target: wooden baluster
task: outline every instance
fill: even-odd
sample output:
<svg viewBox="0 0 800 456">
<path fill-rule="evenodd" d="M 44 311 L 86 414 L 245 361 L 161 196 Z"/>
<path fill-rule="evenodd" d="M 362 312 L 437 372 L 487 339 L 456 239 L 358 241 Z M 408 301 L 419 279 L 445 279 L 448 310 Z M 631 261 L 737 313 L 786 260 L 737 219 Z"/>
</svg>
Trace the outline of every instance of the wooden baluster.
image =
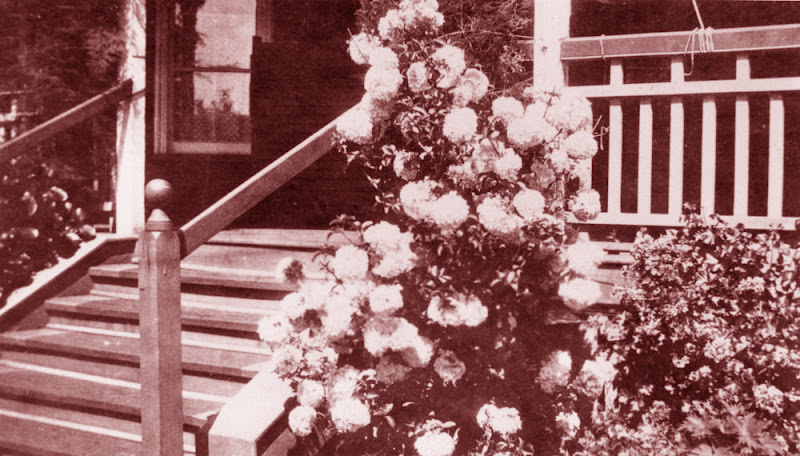
<svg viewBox="0 0 800 456">
<path fill-rule="evenodd" d="M 716 107 L 716 102 L 714 96 L 707 96 L 703 98 L 702 109 L 702 141 L 701 152 L 702 156 L 701 167 L 701 212 L 707 215 L 715 212 L 716 157 L 717 112 Z"/>
<path fill-rule="evenodd" d="M 609 102 L 609 166 L 608 189 L 608 207 L 607 212 L 611 214 L 621 214 L 622 171 L 622 139 L 623 115 L 621 99 L 617 98 L 612 98 Z M 623 84 L 624 80 L 623 75 L 623 69 L 621 61 L 616 60 L 611 62 L 610 73 L 610 85 L 614 86 Z"/>
<path fill-rule="evenodd" d="M 145 190 L 146 204 L 153 209 L 140 238 L 142 257 L 139 263 L 140 325 L 140 379 L 142 387 L 142 418 L 143 454 L 164 456 L 183 455 L 183 429 L 180 284 L 180 243 L 178 234 L 164 210 L 171 199 L 172 189 L 166 181 L 155 180 L 148 183 Z"/>
<path fill-rule="evenodd" d="M 777 94 L 770 97 L 769 137 L 769 163 L 768 186 L 768 217 L 783 217 L 783 211 L 784 163 L 784 105 L 782 96 Z"/>
<path fill-rule="evenodd" d="M 744 217 L 748 215 L 749 159 L 750 113 L 748 95 L 736 95 L 735 108 L 735 126 L 734 191 L 733 215 L 737 217 Z M 736 59 L 736 80 L 750 80 L 750 63 L 747 55 L 738 55 Z"/>
<path fill-rule="evenodd" d="M 668 204 L 668 213 L 677 220 L 682 212 L 683 198 L 684 130 L 684 106 L 682 97 L 675 96 L 671 98 L 670 107 L 669 183 Z M 671 62 L 671 83 L 684 83 L 684 73 L 683 56 L 673 58 Z"/>
<path fill-rule="evenodd" d="M 650 98 L 643 98 L 640 100 L 639 115 L 639 152 L 638 175 L 638 194 L 637 213 L 642 214 L 651 214 L 652 178 L 652 160 L 653 118 L 652 103 Z"/>
</svg>

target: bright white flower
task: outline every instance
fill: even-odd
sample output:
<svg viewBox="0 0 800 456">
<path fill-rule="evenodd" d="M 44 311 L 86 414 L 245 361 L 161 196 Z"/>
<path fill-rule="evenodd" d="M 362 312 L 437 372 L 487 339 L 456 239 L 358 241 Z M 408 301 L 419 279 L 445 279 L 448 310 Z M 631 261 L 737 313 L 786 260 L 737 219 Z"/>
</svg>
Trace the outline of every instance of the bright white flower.
<svg viewBox="0 0 800 456">
<path fill-rule="evenodd" d="M 364 86 L 368 95 L 372 98 L 379 100 L 388 100 L 394 97 L 398 92 L 403 80 L 403 76 L 397 68 L 386 68 L 377 66 L 373 66 L 367 72 L 364 78 Z"/>
<path fill-rule="evenodd" d="M 401 150 L 396 153 L 393 162 L 393 170 L 396 176 L 406 181 L 410 181 L 416 178 L 419 170 L 419 165 L 414 160 L 415 155 L 411 152 Z"/>
<path fill-rule="evenodd" d="M 369 319 L 364 326 L 364 346 L 369 353 L 375 356 L 380 356 L 389 351 L 394 351 L 398 352 L 413 345 L 415 341 L 419 338 L 418 328 L 404 318 L 394 317 L 375 316 Z"/>
<path fill-rule="evenodd" d="M 440 74 L 437 82 L 437 86 L 444 89 L 452 88 L 458 80 L 459 76 L 465 71 L 466 67 L 465 55 L 463 50 L 457 47 L 450 45 L 444 45 L 432 54 L 431 58 Z"/>
<path fill-rule="evenodd" d="M 580 311 L 596 303 L 602 296 L 600 285 L 596 282 L 581 278 L 576 278 L 560 284 L 558 294 L 563 300 L 565 305 L 576 311 Z"/>
<path fill-rule="evenodd" d="M 297 392 L 298 401 L 301 405 L 313 408 L 319 407 L 325 399 L 325 389 L 321 382 L 305 379 L 298 385 Z"/>
<path fill-rule="evenodd" d="M 376 314 L 382 314 L 389 315 L 403 307 L 402 286 L 398 284 L 396 285 L 380 285 L 376 287 L 370 292 L 369 297 L 370 310 Z"/>
<path fill-rule="evenodd" d="M 351 399 L 355 393 L 358 386 L 358 381 L 360 372 L 351 366 L 347 365 L 336 369 L 329 377 L 326 382 L 326 398 L 330 404 L 346 399 Z"/>
<path fill-rule="evenodd" d="M 470 68 L 465 71 L 460 80 L 459 84 L 467 85 L 471 87 L 473 96 L 471 101 L 476 102 L 482 99 L 488 91 L 489 85 L 489 81 L 486 75 L 478 69 Z"/>
<path fill-rule="evenodd" d="M 606 385 L 610 385 L 616 376 L 617 372 L 614 362 L 606 356 L 598 356 L 597 358 L 585 361 L 578 375 L 577 383 L 581 385 L 584 390 L 593 397 L 598 397 Z"/>
<path fill-rule="evenodd" d="M 312 433 L 314 424 L 316 420 L 317 414 L 316 410 L 312 407 L 302 405 L 295 408 L 289 413 L 288 420 L 289 427 L 296 436 L 303 437 L 310 435 Z"/>
<path fill-rule="evenodd" d="M 322 324 L 326 334 L 330 337 L 336 339 L 346 336 L 350 333 L 353 317 L 358 308 L 350 297 L 342 295 L 336 295 L 327 300 L 326 305 L 326 311 L 322 318 Z"/>
<path fill-rule="evenodd" d="M 478 423 L 485 431 L 497 433 L 507 436 L 515 433 L 521 430 L 522 426 L 521 418 L 517 409 L 508 407 L 499 408 L 490 403 L 482 406 L 477 415 L 476 419 Z"/>
<path fill-rule="evenodd" d="M 571 437 L 575 436 L 580 428 L 581 423 L 580 418 L 576 412 L 573 411 L 568 413 L 561 412 L 556 416 L 555 420 L 557 424 L 562 430 L 566 434 Z"/>
<path fill-rule="evenodd" d="M 488 308 L 482 304 L 479 298 L 469 295 L 459 293 L 444 299 L 438 296 L 434 296 L 431 300 L 427 309 L 427 314 L 428 318 L 442 326 L 465 326 L 474 327 L 483 323 L 488 317 Z"/>
<path fill-rule="evenodd" d="M 522 118 L 524 114 L 524 108 L 521 102 L 512 97 L 499 97 L 492 102 L 492 115 L 499 118 L 506 124 L 510 123 L 513 120 Z"/>
<path fill-rule="evenodd" d="M 548 142 L 552 140 L 558 133 L 545 119 L 536 115 L 526 113 L 523 117 L 514 119 L 509 122 L 507 129 L 507 135 L 509 142 L 519 147 L 529 147 Z"/>
<path fill-rule="evenodd" d="M 543 363 L 537 378 L 537 382 L 542 390 L 548 394 L 553 394 L 562 388 L 566 387 L 569 382 L 570 374 L 572 367 L 572 359 L 568 352 L 562 350 L 552 352 Z"/>
<path fill-rule="evenodd" d="M 587 221 L 596 218 L 599 214 L 601 209 L 599 193 L 593 190 L 582 192 L 571 200 L 570 210 L 572 211 L 576 218 L 582 221 Z"/>
<path fill-rule="evenodd" d="M 292 327 L 289 323 L 284 315 L 271 315 L 266 317 L 265 317 L 259 322 L 258 329 L 258 333 L 261 340 L 268 343 L 279 343 L 283 341 L 288 337 Z"/>
<path fill-rule="evenodd" d="M 430 74 L 425 63 L 420 61 L 421 62 L 415 62 L 410 65 L 406 73 L 409 88 L 412 92 L 419 93 L 432 87 L 430 80 Z"/>
<path fill-rule="evenodd" d="M 379 36 L 384 40 L 394 42 L 401 40 L 403 37 L 404 31 L 406 27 L 405 16 L 399 9 L 391 9 L 379 20 L 378 27 Z"/>
<path fill-rule="evenodd" d="M 456 440 L 447 433 L 439 431 L 429 431 L 417 438 L 413 444 L 419 456 L 451 456 L 455 450 Z"/>
<path fill-rule="evenodd" d="M 569 157 L 564 148 L 560 147 L 555 149 L 550 153 L 548 157 L 553 170 L 559 173 L 564 173 L 569 172 L 573 162 Z"/>
<path fill-rule="evenodd" d="M 376 367 L 376 376 L 379 381 L 390 385 L 405 380 L 409 372 L 411 372 L 412 368 L 400 363 L 393 362 L 388 355 L 380 358 L 379 364 Z"/>
<path fill-rule="evenodd" d="M 605 252 L 602 247 L 595 243 L 582 241 L 569 246 L 565 252 L 569 269 L 582 276 L 586 276 L 594 272 L 605 256 Z"/>
<path fill-rule="evenodd" d="M 538 100 L 533 103 L 529 104 L 525 109 L 525 116 L 538 119 L 545 119 L 546 113 L 548 111 L 549 105 L 546 101 Z"/>
<path fill-rule="evenodd" d="M 335 367 L 338 361 L 338 353 L 331 347 L 326 347 L 320 350 L 312 349 L 307 351 L 305 355 L 305 362 L 307 369 L 306 373 L 310 375 L 320 375 L 327 374 L 331 369 Z"/>
<path fill-rule="evenodd" d="M 509 202 L 503 198 L 498 196 L 491 196 L 483 200 L 478 206 L 476 210 L 479 221 L 486 230 L 498 237 L 512 239 L 519 237 L 519 232 L 524 223 L 523 219 L 516 215 L 509 213 Z"/>
<path fill-rule="evenodd" d="M 399 66 L 399 60 L 397 54 L 389 48 L 380 46 L 374 49 L 370 54 L 368 58 L 369 63 L 372 67 L 376 67 L 386 69 L 397 69 Z"/>
<path fill-rule="evenodd" d="M 535 190 L 524 188 L 515 195 L 512 201 L 513 206 L 517 212 L 526 222 L 530 222 L 539 218 L 543 213 L 546 203 L 544 198 L 541 193 Z"/>
<path fill-rule="evenodd" d="M 461 379 L 466 372 L 466 365 L 457 357 L 455 353 L 449 350 L 443 350 L 433 364 L 434 370 L 444 383 L 455 385 L 456 382 Z"/>
<path fill-rule="evenodd" d="M 292 344 L 282 344 L 275 348 L 272 354 L 272 357 L 270 363 L 275 373 L 281 376 L 287 377 L 295 374 L 300 367 L 303 360 L 303 351 L 298 347 Z"/>
<path fill-rule="evenodd" d="M 464 143 L 477 133 L 478 119 L 475 111 L 469 108 L 457 108 L 448 113 L 444 118 L 443 129 L 444 136 L 450 141 L 457 144 Z"/>
<path fill-rule="evenodd" d="M 785 394 L 778 388 L 772 385 L 764 384 L 758 384 L 753 387 L 753 392 L 755 400 L 755 405 L 759 408 L 773 415 L 780 415 L 784 409 Z"/>
<path fill-rule="evenodd" d="M 410 182 L 403 187 L 400 192 L 400 201 L 405 213 L 416 220 L 427 220 L 430 216 L 430 208 L 433 198 L 432 192 L 435 186 L 434 182 L 427 180 Z"/>
<path fill-rule="evenodd" d="M 365 109 L 356 108 L 350 110 L 344 114 L 337 120 L 336 127 L 339 134 L 347 140 L 359 144 L 366 144 L 372 140 L 373 118 Z"/>
<path fill-rule="evenodd" d="M 493 166 L 495 174 L 502 179 L 513 182 L 517 181 L 518 174 L 522 166 L 522 160 L 520 156 L 513 151 L 513 149 L 505 149 L 503 154 L 496 160 L 494 162 Z"/>
<path fill-rule="evenodd" d="M 362 65 L 367 64 L 370 55 L 374 49 L 380 47 L 380 42 L 378 37 L 362 32 L 353 36 L 352 36 L 348 43 L 348 52 L 352 60 L 357 64 Z"/>
<path fill-rule="evenodd" d="M 473 188 L 477 186 L 478 182 L 478 175 L 475 170 L 473 165 L 474 161 L 471 160 L 464 163 L 451 165 L 448 169 L 447 176 L 455 182 L 459 186 L 465 188 Z"/>
<path fill-rule="evenodd" d="M 280 283 L 295 284 L 300 282 L 304 277 L 302 262 L 292 257 L 287 257 L 280 260 L 277 265 L 275 271 L 276 278 Z"/>
<path fill-rule="evenodd" d="M 354 245 L 346 245 L 339 248 L 336 252 L 331 264 L 333 271 L 339 279 L 360 279 L 365 277 L 369 266 L 369 259 L 366 251 Z"/>
<path fill-rule="evenodd" d="M 364 241 L 377 251 L 382 252 L 389 250 L 395 249 L 399 247 L 398 241 L 401 237 L 401 232 L 398 226 L 388 222 L 382 221 L 378 223 L 371 225 L 364 231 L 363 236 Z"/>
<path fill-rule="evenodd" d="M 369 424 L 371 420 L 371 415 L 368 406 L 362 402 L 356 399 L 344 399 L 335 402 L 330 409 L 331 418 L 338 432 L 353 432 Z"/>
<path fill-rule="evenodd" d="M 414 368 L 422 368 L 427 367 L 433 357 L 434 349 L 433 341 L 423 336 L 418 336 L 418 337 L 411 339 L 408 347 L 407 347 L 399 352 L 405 363 Z"/>
<path fill-rule="evenodd" d="M 591 132 L 586 130 L 580 130 L 565 138 L 562 142 L 562 146 L 570 158 L 577 160 L 584 160 L 594 157 L 598 150 L 598 145 Z"/>
<path fill-rule="evenodd" d="M 405 247 L 385 252 L 378 263 L 372 270 L 373 274 L 387 279 L 391 279 L 411 270 L 416 264 L 417 258 L 416 254 L 406 245 Z"/>
<path fill-rule="evenodd" d="M 554 100 L 554 101 L 547 111 L 546 116 L 548 120 L 559 130 L 574 131 L 581 129 L 590 129 L 593 116 L 590 102 L 585 98 L 580 96 L 569 94 L 562 94 Z"/>
<path fill-rule="evenodd" d="M 466 107 L 473 99 L 474 95 L 474 91 L 472 85 L 463 84 L 459 84 L 450 91 L 453 96 L 453 105 L 457 107 Z"/>
<path fill-rule="evenodd" d="M 452 191 L 434 200 L 431 206 L 430 217 L 435 224 L 445 230 L 452 230 L 464 223 L 469 215 L 469 207 L 465 199 L 456 192 Z"/>
</svg>

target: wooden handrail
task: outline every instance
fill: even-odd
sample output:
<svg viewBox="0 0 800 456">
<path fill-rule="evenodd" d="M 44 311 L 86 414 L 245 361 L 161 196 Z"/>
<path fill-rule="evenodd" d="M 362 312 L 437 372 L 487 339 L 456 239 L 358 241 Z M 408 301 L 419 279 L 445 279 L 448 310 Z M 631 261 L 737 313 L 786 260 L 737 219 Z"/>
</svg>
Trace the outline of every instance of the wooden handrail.
<svg viewBox="0 0 800 456">
<path fill-rule="evenodd" d="M 307 168 L 331 149 L 337 119 L 331 122 L 239 186 L 182 227 L 183 239 L 182 257 L 186 256 L 234 221 L 295 176 Z"/>
<path fill-rule="evenodd" d="M 0 164 L 52 138 L 59 133 L 79 123 L 92 117 L 107 108 L 111 107 L 132 96 L 133 84 L 131 80 L 126 80 L 120 84 L 80 104 L 7 142 L 0 145 Z"/>
</svg>

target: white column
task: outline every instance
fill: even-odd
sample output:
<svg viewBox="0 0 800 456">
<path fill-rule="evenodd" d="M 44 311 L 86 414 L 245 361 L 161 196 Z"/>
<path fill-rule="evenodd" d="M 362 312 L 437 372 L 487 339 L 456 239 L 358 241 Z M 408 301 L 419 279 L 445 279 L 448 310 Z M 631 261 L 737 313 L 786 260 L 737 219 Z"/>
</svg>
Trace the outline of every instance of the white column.
<svg viewBox="0 0 800 456">
<path fill-rule="evenodd" d="M 117 139 L 116 154 L 117 158 L 115 190 L 115 232 L 122 234 L 134 234 L 140 232 L 144 225 L 145 146 L 145 100 L 142 92 L 145 87 L 145 0 L 127 0 L 121 21 L 126 37 L 125 54 L 121 71 L 121 79 L 132 79 L 134 98 L 120 104 L 117 117 Z"/>
<path fill-rule="evenodd" d="M 638 175 L 638 194 L 637 213 L 642 214 L 651 214 L 652 187 L 652 153 L 653 131 L 653 119 L 652 102 L 649 97 L 640 99 L 639 114 L 639 152 Z"/>
<path fill-rule="evenodd" d="M 672 97 L 670 104 L 670 137 L 668 210 L 669 215 L 677 218 L 682 213 L 683 195 L 684 135 L 684 105 L 681 97 Z M 671 82 L 680 83 L 684 81 L 684 75 L 683 56 L 672 59 L 671 66 Z"/>
<path fill-rule="evenodd" d="M 769 136 L 769 164 L 768 187 L 768 217 L 783 217 L 783 212 L 784 162 L 784 134 L 785 114 L 783 98 L 780 94 L 770 96 Z"/>
<path fill-rule="evenodd" d="M 715 211 L 716 161 L 716 153 L 717 115 L 716 102 L 714 96 L 707 96 L 703 99 L 702 108 L 702 141 L 701 152 L 702 156 L 701 167 L 701 213 L 705 215 L 713 214 Z"/>
<path fill-rule="evenodd" d="M 609 100 L 609 166 L 608 189 L 608 207 L 607 212 L 610 214 L 617 214 L 621 213 L 622 169 L 622 146 L 623 112 L 621 99 L 617 98 L 613 98 Z M 623 68 L 621 61 L 612 61 L 610 68 L 610 85 L 615 86 L 622 85 L 624 81 Z"/>
<path fill-rule="evenodd" d="M 571 5 L 571 0 L 548 0 L 534 2 L 534 43 L 533 47 L 534 65 L 534 88 L 541 90 L 550 90 L 564 86 L 564 72 L 560 57 L 560 40 L 569 37 L 569 28 Z"/>
<path fill-rule="evenodd" d="M 733 216 L 748 216 L 749 178 L 749 159 L 750 115 L 748 95 L 737 95 L 735 103 L 735 146 L 734 155 L 734 193 Z M 747 55 L 738 55 L 736 61 L 736 80 L 750 80 L 750 63 Z"/>
</svg>

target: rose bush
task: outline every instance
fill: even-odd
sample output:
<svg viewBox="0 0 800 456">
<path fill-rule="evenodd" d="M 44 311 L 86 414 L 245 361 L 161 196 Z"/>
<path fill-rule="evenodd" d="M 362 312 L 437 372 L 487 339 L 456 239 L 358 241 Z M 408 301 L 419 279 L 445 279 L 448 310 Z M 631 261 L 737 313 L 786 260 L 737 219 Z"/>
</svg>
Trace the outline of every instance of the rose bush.
<svg viewBox="0 0 800 456">
<path fill-rule="evenodd" d="M 572 379 L 572 361 L 562 329 L 547 325 L 550 312 L 585 309 L 599 297 L 599 286 L 586 278 L 597 258 L 579 259 L 571 247 L 578 239 L 570 221 L 592 219 L 599 211 L 599 196 L 589 188 L 586 169 L 597 148 L 591 133 L 592 113 L 588 100 L 561 93 L 506 91 L 495 88 L 469 55 L 440 35 L 444 19 L 435 0 L 403 0 L 385 12 L 374 27 L 351 38 L 348 50 L 353 61 L 366 66 L 364 99 L 337 122 L 338 147 L 351 160 L 363 164 L 385 214 L 384 221 L 361 223 L 341 221 L 339 228 L 347 228 L 353 243 L 324 251 L 322 262 L 327 273 L 324 279 L 300 279 L 298 290 L 284 298 L 285 315 L 272 316 L 261 323 L 261 337 L 274 346 L 272 367 L 297 390 L 299 406 L 290 411 L 289 424 L 298 436 L 308 435 L 313 425 L 339 433 L 332 443 L 340 454 L 494 454 L 521 455 L 558 449 L 558 399 Z M 278 275 L 300 278 L 287 260 Z M 581 253 L 602 254 L 586 247 Z"/>
</svg>

